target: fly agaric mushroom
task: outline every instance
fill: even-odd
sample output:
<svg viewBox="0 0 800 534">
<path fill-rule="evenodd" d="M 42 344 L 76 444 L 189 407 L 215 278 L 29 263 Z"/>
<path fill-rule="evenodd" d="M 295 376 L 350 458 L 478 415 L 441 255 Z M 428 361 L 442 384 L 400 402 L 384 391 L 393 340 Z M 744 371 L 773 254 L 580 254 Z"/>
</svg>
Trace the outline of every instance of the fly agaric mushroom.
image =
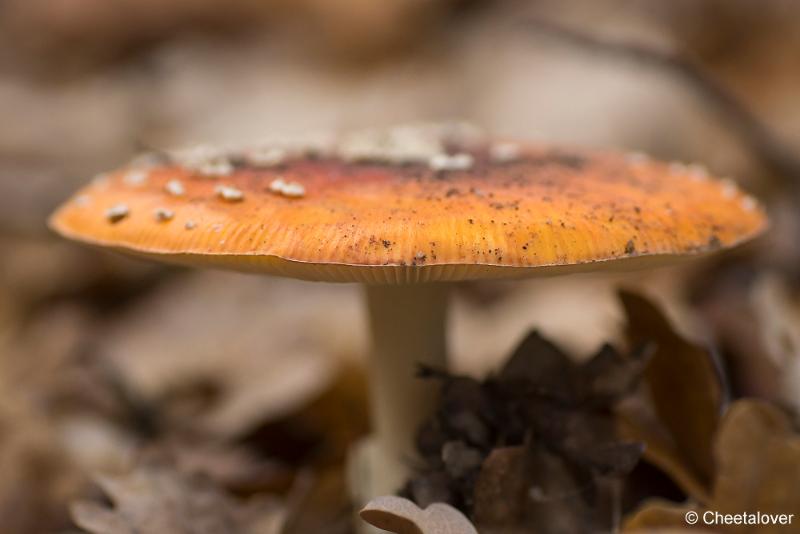
<svg viewBox="0 0 800 534">
<path fill-rule="evenodd" d="M 420 422 L 432 411 L 433 387 L 414 377 L 417 364 L 446 368 L 445 318 L 448 284 L 461 280 L 494 279 L 655 266 L 734 246 L 759 234 L 767 225 L 765 214 L 756 201 L 727 180 L 712 179 L 701 167 L 655 162 L 643 155 L 565 150 L 504 142 L 492 143 L 470 130 L 448 127 L 400 128 L 389 131 L 352 134 L 311 150 L 264 147 L 229 151 L 193 150 L 188 162 L 181 155 L 156 158 L 143 168 L 126 168 L 94 181 L 52 215 L 50 226 L 65 237 L 162 261 L 272 274 L 314 281 L 361 283 L 366 289 L 373 344 L 369 365 L 374 437 L 354 461 L 355 492 L 360 499 L 393 492 L 404 482 L 414 452 L 414 437 Z M 125 177 L 138 172 L 135 185 Z"/>
</svg>

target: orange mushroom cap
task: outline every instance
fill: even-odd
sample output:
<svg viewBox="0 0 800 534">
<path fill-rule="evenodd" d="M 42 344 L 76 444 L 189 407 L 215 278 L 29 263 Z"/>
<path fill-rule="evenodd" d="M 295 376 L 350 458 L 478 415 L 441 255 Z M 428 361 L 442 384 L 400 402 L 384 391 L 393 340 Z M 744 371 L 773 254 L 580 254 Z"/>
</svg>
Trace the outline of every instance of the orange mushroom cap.
<svg viewBox="0 0 800 534">
<path fill-rule="evenodd" d="M 658 264 L 736 245 L 761 233 L 768 224 L 762 207 L 730 181 L 711 178 L 701 167 L 660 163 L 639 155 L 561 149 L 506 143 L 492 144 L 483 140 L 455 141 L 442 137 L 437 146 L 419 145 L 408 151 L 348 151 L 341 147 L 309 153 L 279 149 L 242 150 L 191 161 L 174 157 L 140 167 L 132 166 L 96 179 L 56 211 L 49 223 L 59 234 L 79 241 L 173 262 L 276 274 L 303 279 L 341 282 L 396 283 L 515 277 L 604 268 L 628 268 Z"/>
</svg>

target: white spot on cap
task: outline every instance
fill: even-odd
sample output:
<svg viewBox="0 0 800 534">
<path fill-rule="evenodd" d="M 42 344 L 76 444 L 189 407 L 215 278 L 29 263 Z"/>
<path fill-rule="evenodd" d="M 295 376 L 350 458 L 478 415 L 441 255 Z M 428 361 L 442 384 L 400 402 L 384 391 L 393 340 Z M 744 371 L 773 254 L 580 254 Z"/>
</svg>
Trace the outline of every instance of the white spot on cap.
<svg viewBox="0 0 800 534">
<path fill-rule="evenodd" d="M 166 222 L 173 219 L 175 215 L 175 212 L 169 209 L 165 208 L 157 208 L 154 213 L 155 219 L 159 222 Z"/>
<path fill-rule="evenodd" d="M 306 132 L 299 134 L 270 136 L 257 144 L 234 150 L 243 155 L 245 160 L 252 165 L 268 167 L 278 165 L 293 157 L 299 158 L 332 155 L 335 144 L 336 138 L 333 134 L 316 132 Z"/>
<path fill-rule="evenodd" d="M 294 182 L 286 184 L 282 191 L 282 195 L 289 197 L 297 198 L 301 197 L 305 195 L 305 188 L 301 184 Z"/>
<path fill-rule="evenodd" d="M 231 202 L 241 202 L 244 198 L 244 193 L 235 187 L 223 185 L 220 185 L 215 188 L 215 193 L 221 198 L 226 201 Z"/>
<path fill-rule="evenodd" d="M 224 175 L 230 175 L 233 171 L 233 166 L 225 153 L 219 149 L 205 145 L 201 145 L 191 148 L 182 150 L 173 154 L 173 159 L 179 164 L 204 176 L 213 177 Z"/>
<path fill-rule="evenodd" d="M 83 207 L 87 206 L 91 203 L 91 199 L 88 195 L 84 194 L 80 194 L 74 198 L 74 203 L 78 206 Z"/>
<path fill-rule="evenodd" d="M 183 196 L 185 193 L 185 189 L 182 183 L 178 179 L 173 179 L 166 183 L 165 190 L 170 194 L 174 196 Z"/>
<path fill-rule="evenodd" d="M 512 143 L 497 143 L 490 146 L 489 153 L 490 159 L 495 162 L 505 163 L 517 160 L 520 156 L 520 149 L 519 145 Z"/>
<path fill-rule="evenodd" d="M 482 133 L 475 127 L 462 123 L 404 124 L 387 129 L 375 129 L 350 132 L 340 137 L 336 147 L 336 155 L 347 161 L 364 161 L 398 165 L 429 162 L 431 158 L 443 153 L 450 146 L 464 147 L 477 145 L 483 138 Z"/>
<path fill-rule="evenodd" d="M 704 165 L 698 164 L 692 164 L 687 167 L 687 171 L 691 178 L 697 181 L 705 181 L 709 175 L 708 171 Z"/>
<path fill-rule="evenodd" d="M 137 155 L 130 161 L 129 165 L 130 167 L 145 168 L 151 168 L 165 163 L 168 159 L 165 154 L 152 151 Z"/>
<path fill-rule="evenodd" d="M 102 173 L 95 176 L 92 181 L 93 185 L 102 188 L 106 188 L 109 183 L 109 177 L 108 173 Z"/>
<path fill-rule="evenodd" d="M 277 178 L 271 182 L 269 188 L 271 192 L 288 197 L 295 198 L 303 197 L 305 194 L 305 187 L 296 182 L 287 182 L 281 178 Z"/>
<path fill-rule="evenodd" d="M 267 148 L 253 149 L 246 154 L 246 161 L 252 165 L 260 167 L 273 167 L 281 164 L 286 160 L 287 154 L 285 149 L 274 147 L 269 147 Z"/>
<path fill-rule="evenodd" d="M 722 194 L 724 198 L 729 199 L 733 199 L 738 193 L 738 188 L 737 184 L 733 180 L 726 178 L 721 181 L 722 190 Z"/>
<path fill-rule="evenodd" d="M 688 169 L 687 165 L 681 162 L 670 162 L 668 169 L 670 174 L 677 175 L 684 175 L 687 173 Z"/>
<path fill-rule="evenodd" d="M 287 182 L 281 178 L 277 178 L 272 181 L 269 186 L 270 191 L 277 193 L 281 193 L 283 189 L 287 184 Z"/>
<path fill-rule="evenodd" d="M 741 204 L 742 208 L 747 211 L 752 211 L 756 209 L 758 205 L 757 200 L 751 196 L 747 195 L 742 199 Z"/>
<path fill-rule="evenodd" d="M 466 170 L 472 167 L 474 163 L 474 159 L 470 154 L 462 153 L 451 155 L 442 153 L 434 156 L 429 160 L 429 167 L 433 170 L 438 172 L 445 171 L 453 171 Z"/>
<path fill-rule="evenodd" d="M 196 228 L 197 226 L 196 222 L 192 221 L 194 220 L 190 220 L 186 222 L 184 226 L 186 230 L 192 230 Z"/>
<path fill-rule="evenodd" d="M 130 210 L 128 206 L 124 204 L 117 204 L 106 210 L 105 216 L 111 223 L 115 223 L 119 222 L 129 216 Z"/>
<path fill-rule="evenodd" d="M 226 159 L 222 159 L 206 162 L 205 164 L 198 166 L 195 170 L 203 176 L 213 177 L 230 175 L 234 169 L 232 164 Z"/>
<path fill-rule="evenodd" d="M 127 172 L 126 172 L 122 179 L 125 184 L 129 186 L 139 187 L 143 185 L 147 182 L 148 176 L 148 172 L 141 170 L 132 170 Z"/>
</svg>

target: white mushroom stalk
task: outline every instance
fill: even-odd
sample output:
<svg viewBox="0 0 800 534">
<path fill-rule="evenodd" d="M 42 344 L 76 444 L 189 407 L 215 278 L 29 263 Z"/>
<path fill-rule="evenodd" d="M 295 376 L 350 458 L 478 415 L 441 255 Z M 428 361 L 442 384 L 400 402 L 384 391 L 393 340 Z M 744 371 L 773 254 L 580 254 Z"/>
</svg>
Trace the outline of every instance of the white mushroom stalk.
<svg viewBox="0 0 800 534">
<path fill-rule="evenodd" d="M 367 286 L 366 292 L 372 340 L 372 352 L 368 362 L 373 430 L 373 437 L 356 453 L 351 470 L 351 483 L 357 498 L 368 499 L 375 496 L 395 493 L 406 481 L 416 457 L 415 438 L 420 425 L 434 410 L 437 397 L 437 384 L 418 378 L 417 373 L 420 364 L 442 369 L 447 367 L 446 344 L 446 319 L 448 283 L 436 284 Z"/>
</svg>

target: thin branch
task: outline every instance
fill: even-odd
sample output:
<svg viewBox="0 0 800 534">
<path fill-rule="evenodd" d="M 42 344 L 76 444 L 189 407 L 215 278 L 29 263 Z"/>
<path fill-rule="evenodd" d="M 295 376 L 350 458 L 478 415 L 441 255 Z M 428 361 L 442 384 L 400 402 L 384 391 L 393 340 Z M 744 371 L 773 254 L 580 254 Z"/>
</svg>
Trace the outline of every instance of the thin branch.
<svg viewBox="0 0 800 534">
<path fill-rule="evenodd" d="M 587 52 L 606 56 L 665 71 L 679 79 L 698 95 L 706 104 L 731 126 L 733 131 L 766 169 L 777 177 L 796 185 L 800 184 L 800 160 L 772 129 L 768 126 L 725 86 L 707 72 L 700 64 L 687 54 L 674 50 L 664 50 L 641 43 L 620 41 L 594 35 L 553 22 L 536 19 L 527 19 L 522 23 L 525 28 L 547 37 L 553 38 Z"/>
</svg>

